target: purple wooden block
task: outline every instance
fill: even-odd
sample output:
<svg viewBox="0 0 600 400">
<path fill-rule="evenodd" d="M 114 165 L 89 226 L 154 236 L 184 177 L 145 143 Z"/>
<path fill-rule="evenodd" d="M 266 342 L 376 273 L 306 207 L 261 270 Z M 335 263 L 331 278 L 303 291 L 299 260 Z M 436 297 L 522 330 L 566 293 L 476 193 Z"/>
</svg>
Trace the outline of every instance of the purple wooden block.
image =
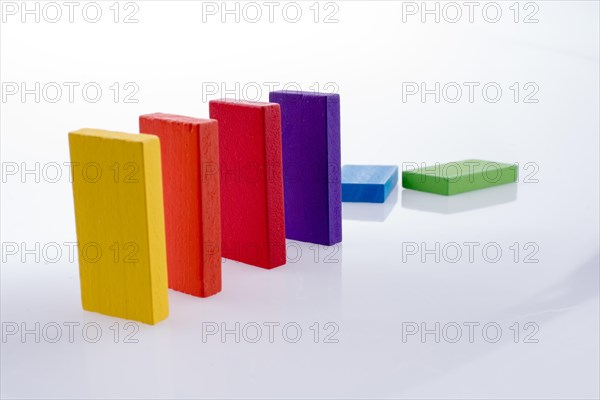
<svg viewBox="0 0 600 400">
<path fill-rule="evenodd" d="M 286 238 L 324 245 L 331 245 L 342 241 L 341 220 L 341 160 L 340 137 L 340 95 L 290 91 L 276 91 L 269 94 L 269 102 L 280 103 L 282 124 L 282 147 Z"/>
</svg>

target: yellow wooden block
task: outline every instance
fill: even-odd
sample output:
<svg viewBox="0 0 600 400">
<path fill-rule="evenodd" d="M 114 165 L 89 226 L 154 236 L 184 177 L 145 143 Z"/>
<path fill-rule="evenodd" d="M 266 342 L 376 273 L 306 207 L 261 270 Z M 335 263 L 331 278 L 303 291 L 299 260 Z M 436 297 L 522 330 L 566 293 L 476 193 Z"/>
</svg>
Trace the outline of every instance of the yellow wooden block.
<svg viewBox="0 0 600 400">
<path fill-rule="evenodd" d="M 94 129 L 82 129 L 69 133 L 70 155 L 72 164 L 73 184 L 82 302 L 85 310 L 147 323 L 154 324 L 168 316 L 168 292 L 160 147 L 159 138 L 152 135 L 120 133 Z"/>
</svg>

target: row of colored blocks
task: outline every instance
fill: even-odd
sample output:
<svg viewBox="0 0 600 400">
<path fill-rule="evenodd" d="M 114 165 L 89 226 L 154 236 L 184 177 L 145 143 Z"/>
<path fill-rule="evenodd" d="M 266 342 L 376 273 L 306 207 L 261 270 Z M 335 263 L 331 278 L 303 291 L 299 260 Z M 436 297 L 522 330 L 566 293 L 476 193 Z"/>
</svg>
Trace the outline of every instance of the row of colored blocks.
<svg viewBox="0 0 600 400">
<path fill-rule="evenodd" d="M 271 92 L 269 104 L 221 100 L 209 102 L 210 120 L 165 114 L 142 115 L 139 119 L 139 135 L 88 129 L 70 132 L 71 165 L 83 167 L 84 175 L 73 174 L 77 237 L 81 249 L 79 257 L 83 309 L 149 323 L 159 322 L 168 315 L 167 287 L 199 297 L 211 296 L 221 291 L 221 256 L 267 269 L 286 264 L 286 238 L 325 245 L 341 242 L 341 201 L 383 203 L 398 182 L 398 168 L 394 166 L 340 166 L 340 104 L 338 95 L 300 92 Z M 514 181 L 517 175 L 515 166 L 474 160 L 403 172 L 403 187 L 448 195 Z M 490 164 L 502 172 L 493 183 L 486 176 Z"/>
<path fill-rule="evenodd" d="M 270 103 L 254 103 L 224 100 L 210 101 L 210 120 L 163 114 L 142 115 L 139 120 L 141 135 L 86 129 L 69 133 L 71 163 L 84 167 L 85 174 L 74 174 L 73 186 L 77 235 L 81 250 L 79 260 L 83 309 L 153 324 L 168 316 L 167 287 L 199 297 L 211 296 L 221 291 L 221 256 L 267 269 L 286 264 L 286 238 L 325 245 L 341 242 L 340 104 L 338 95 L 300 92 L 271 92 Z"/>
</svg>

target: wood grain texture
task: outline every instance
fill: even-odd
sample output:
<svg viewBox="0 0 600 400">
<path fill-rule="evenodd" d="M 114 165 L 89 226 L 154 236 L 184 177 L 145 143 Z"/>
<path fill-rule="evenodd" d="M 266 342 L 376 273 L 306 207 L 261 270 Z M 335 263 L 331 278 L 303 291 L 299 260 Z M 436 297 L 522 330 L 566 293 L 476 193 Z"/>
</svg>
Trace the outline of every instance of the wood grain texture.
<svg viewBox="0 0 600 400">
<path fill-rule="evenodd" d="M 139 121 L 140 132 L 157 135 L 160 139 L 162 163 L 169 288 L 199 297 L 207 297 L 220 292 L 222 287 L 221 270 L 221 240 L 218 125 L 217 120 L 201 119 L 168 114 L 157 113 L 140 116 Z"/>
<path fill-rule="evenodd" d="M 281 150 L 281 120 L 279 104 L 266 103 L 240 102 L 225 100 L 214 100 L 209 103 L 210 117 L 219 121 L 219 139 L 221 182 L 222 257 L 269 269 L 285 264 L 285 231 Z"/>
<path fill-rule="evenodd" d="M 168 295 L 160 148 L 159 140 L 156 136 L 128 134 L 92 129 L 82 129 L 69 134 L 70 155 L 73 166 L 73 189 L 79 256 L 79 263 L 82 303 L 85 310 L 147 323 L 154 324 L 168 317 Z"/>
<path fill-rule="evenodd" d="M 284 183 L 286 238 L 324 245 L 332 245 L 342 241 L 341 187 L 340 107 L 340 95 L 334 94 L 294 91 L 276 91 L 269 94 L 269 101 L 280 104 L 282 119 L 282 148 Z"/>
</svg>

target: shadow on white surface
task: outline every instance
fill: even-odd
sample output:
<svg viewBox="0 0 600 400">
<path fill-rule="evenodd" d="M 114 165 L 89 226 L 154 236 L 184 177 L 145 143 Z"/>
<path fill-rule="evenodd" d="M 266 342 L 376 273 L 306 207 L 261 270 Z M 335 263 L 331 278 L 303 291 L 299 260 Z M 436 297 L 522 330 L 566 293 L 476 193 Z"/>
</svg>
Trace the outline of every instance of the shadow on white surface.
<svg viewBox="0 0 600 400">
<path fill-rule="evenodd" d="M 217 303 L 227 308 L 232 307 L 226 314 L 230 317 L 241 321 L 247 318 L 261 319 L 279 318 L 284 321 L 292 315 L 301 316 L 308 315 L 311 319 L 338 320 L 341 308 L 341 295 L 343 255 L 343 243 L 327 246 L 286 239 L 286 265 L 269 270 L 223 258 L 223 291 L 217 296 L 218 300 L 214 310 L 214 318 L 223 318 L 224 310 L 219 311 Z M 183 296 L 179 301 L 190 302 L 190 310 L 181 314 L 188 320 L 190 314 L 199 315 L 199 322 L 203 316 L 198 313 L 196 302 L 188 296 Z M 306 304 L 320 304 L 317 309 L 310 307 L 307 314 Z"/>
<path fill-rule="evenodd" d="M 350 220 L 383 222 L 387 219 L 398 200 L 398 194 L 399 190 L 397 186 L 390 194 L 384 203 L 356 203 L 346 202 L 342 203 L 343 207 L 342 212 L 343 219 Z"/>
<path fill-rule="evenodd" d="M 511 202 L 517 200 L 517 184 L 508 184 L 500 186 L 449 196 L 411 190 L 402 190 L 402 208 L 435 213 L 450 214 L 474 210 Z"/>
<path fill-rule="evenodd" d="M 437 383 L 439 379 L 449 385 L 444 379 L 450 379 L 463 368 L 473 371 L 471 366 L 477 365 L 487 358 L 493 357 L 506 363 L 524 361 L 532 346 L 542 346 L 552 340 L 559 340 L 555 332 L 549 332 L 549 328 L 557 319 L 565 317 L 579 307 L 584 307 L 587 302 L 598 297 L 599 291 L 598 287 L 600 255 L 597 253 L 592 255 L 561 280 L 553 285 L 532 294 L 530 298 L 511 307 L 490 314 L 478 322 L 482 325 L 488 320 L 502 327 L 520 327 L 521 332 L 517 340 L 531 347 L 528 351 L 520 350 L 510 347 L 515 345 L 513 331 L 505 329 L 504 335 L 511 339 L 498 342 L 498 346 L 482 341 L 449 343 L 446 339 L 435 343 L 428 342 L 431 347 L 425 355 L 432 363 L 430 372 L 423 375 L 416 375 L 407 388 L 413 389 Z M 587 352 L 598 354 L 597 347 L 588 346 Z M 564 330 L 571 330 L 573 327 L 565 326 Z M 488 379 L 483 372 L 482 381 Z M 578 355 L 572 354 L 573 359 L 577 360 Z M 408 396 L 418 392 L 408 391 Z M 558 350 L 555 356 L 563 356 Z M 575 378 L 565 378 L 565 382 Z M 433 388 L 434 393 L 437 388 Z"/>
<path fill-rule="evenodd" d="M 563 313 L 599 295 L 600 269 L 600 254 L 596 253 L 574 270 L 560 282 L 554 285 L 536 293 L 527 301 L 515 308 L 507 311 L 509 316 L 519 316 L 519 318 L 535 316 L 543 321 L 552 318 L 555 314 Z"/>
</svg>

